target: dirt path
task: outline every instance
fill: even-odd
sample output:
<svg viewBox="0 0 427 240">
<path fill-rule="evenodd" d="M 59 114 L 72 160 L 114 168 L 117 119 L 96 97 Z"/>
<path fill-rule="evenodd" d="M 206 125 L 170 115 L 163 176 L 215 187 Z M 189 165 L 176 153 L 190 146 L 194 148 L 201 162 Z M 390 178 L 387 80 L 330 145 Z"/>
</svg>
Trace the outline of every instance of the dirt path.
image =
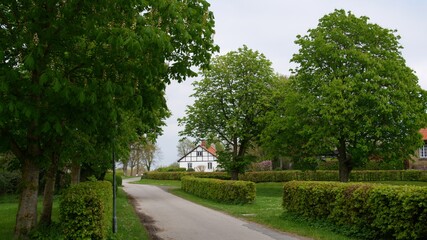
<svg viewBox="0 0 427 240">
<path fill-rule="evenodd" d="M 235 240 L 294 240 L 303 239 L 280 232 L 269 229 L 257 224 L 244 221 L 199 205 L 193 203 L 173 195 L 156 186 L 135 184 L 130 184 L 124 181 L 124 190 L 132 200 L 136 209 L 139 213 L 141 219 L 146 226 L 154 240 Z"/>
</svg>

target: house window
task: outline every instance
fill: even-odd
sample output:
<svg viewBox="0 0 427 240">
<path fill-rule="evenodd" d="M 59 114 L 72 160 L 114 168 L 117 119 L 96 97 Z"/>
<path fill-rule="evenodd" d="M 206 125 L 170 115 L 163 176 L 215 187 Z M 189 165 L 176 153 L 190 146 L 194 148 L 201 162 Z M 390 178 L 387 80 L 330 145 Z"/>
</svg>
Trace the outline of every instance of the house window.
<svg viewBox="0 0 427 240">
<path fill-rule="evenodd" d="M 188 163 L 187 167 L 188 169 L 192 169 L 192 163 Z"/>
<path fill-rule="evenodd" d="M 197 151 L 196 154 L 197 157 L 199 157 L 203 156 L 203 152 L 201 151 Z"/>
<path fill-rule="evenodd" d="M 212 169 L 212 164 L 213 163 L 209 162 L 207 167 L 208 169 Z"/>
<path fill-rule="evenodd" d="M 419 153 L 421 159 L 422 158 L 427 158 L 427 144 L 423 145 L 423 146 L 420 150 L 420 155 Z"/>
</svg>

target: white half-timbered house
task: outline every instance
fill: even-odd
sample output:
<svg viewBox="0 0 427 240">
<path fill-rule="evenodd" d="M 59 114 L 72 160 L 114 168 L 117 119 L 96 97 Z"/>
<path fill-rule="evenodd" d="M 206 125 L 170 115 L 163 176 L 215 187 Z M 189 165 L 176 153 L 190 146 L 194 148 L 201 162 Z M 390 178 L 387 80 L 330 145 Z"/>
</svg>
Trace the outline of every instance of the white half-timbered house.
<svg viewBox="0 0 427 240">
<path fill-rule="evenodd" d="M 206 141 L 201 141 L 203 142 L 178 160 L 179 166 L 180 168 L 193 169 L 196 171 L 212 172 L 216 170 L 218 165 L 217 161 L 216 150 L 214 146 L 212 145 L 209 147 L 206 146 Z"/>
</svg>

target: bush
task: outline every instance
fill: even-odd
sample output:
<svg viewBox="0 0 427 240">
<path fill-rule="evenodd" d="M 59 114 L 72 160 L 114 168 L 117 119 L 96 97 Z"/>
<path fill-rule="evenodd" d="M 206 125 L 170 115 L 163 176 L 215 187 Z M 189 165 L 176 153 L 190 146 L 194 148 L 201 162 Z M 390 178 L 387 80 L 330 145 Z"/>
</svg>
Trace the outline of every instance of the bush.
<svg viewBox="0 0 427 240">
<path fill-rule="evenodd" d="M 224 172 L 159 172 L 154 171 L 154 172 L 146 172 L 142 178 L 146 179 L 165 180 L 180 180 L 184 176 L 192 176 L 202 178 L 213 178 L 227 180 L 231 178 L 229 174 Z"/>
<path fill-rule="evenodd" d="M 107 173 L 104 178 L 105 181 L 109 181 L 113 186 L 113 174 L 111 173 Z M 116 185 L 118 186 L 122 186 L 122 178 L 121 176 L 116 174 Z"/>
<path fill-rule="evenodd" d="M 60 217 L 65 239 L 105 239 L 111 227 L 112 205 L 112 186 L 110 182 L 106 181 L 100 181 L 96 182 L 85 182 L 72 186 L 64 192 L 61 198 L 60 207 Z"/>
<path fill-rule="evenodd" d="M 427 226 L 425 222 L 427 219 L 427 188 L 423 187 L 407 186 L 392 186 L 388 185 L 355 183 L 351 184 L 347 183 L 317 182 L 301 182 L 293 181 L 284 184 L 283 206 L 285 210 L 308 218 L 328 220 L 337 225 L 349 229 L 352 235 L 367 239 L 423 239 L 427 234 Z"/>
<path fill-rule="evenodd" d="M 216 179 L 198 178 L 190 176 L 182 177 L 181 187 L 183 191 L 193 194 L 200 197 L 217 201 L 222 202 L 238 204 L 241 204 L 253 202 L 255 200 L 256 192 L 255 183 L 246 181 L 240 181 L 222 180 Z"/>
<path fill-rule="evenodd" d="M 173 167 L 161 167 L 156 169 L 155 171 L 160 172 L 185 172 L 186 170 L 186 168 L 175 167 L 171 166 Z"/>
<path fill-rule="evenodd" d="M 16 193 L 18 188 L 18 183 L 20 182 L 21 176 L 20 172 L 16 171 L 8 172 L 10 171 L 0 171 L 0 194 L 9 193 Z"/>
<path fill-rule="evenodd" d="M 339 180 L 339 176 L 338 171 L 305 171 L 305 172 L 297 170 L 288 170 L 284 171 L 275 171 L 253 172 L 248 172 L 244 174 L 239 175 L 239 180 L 250 181 L 258 183 L 259 182 L 285 182 L 294 180 L 315 181 L 335 181 Z"/>
<path fill-rule="evenodd" d="M 252 181 L 257 183 L 260 182 L 284 182 L 296 180 L 301 181 L 339 181 L 339 171 L 324 170 L 312 171 L 286 170 L 284 171 L 276 171 L 254 172 L 247 172 L 244 174 L 239 175 L 239 180 Z M 366 170 L 360 171 L 352 171 L 350 174 L 350 181 L 354 182 L 379 181 L 427 181 L 427 171 L 419 170 Z"/>
</svg>

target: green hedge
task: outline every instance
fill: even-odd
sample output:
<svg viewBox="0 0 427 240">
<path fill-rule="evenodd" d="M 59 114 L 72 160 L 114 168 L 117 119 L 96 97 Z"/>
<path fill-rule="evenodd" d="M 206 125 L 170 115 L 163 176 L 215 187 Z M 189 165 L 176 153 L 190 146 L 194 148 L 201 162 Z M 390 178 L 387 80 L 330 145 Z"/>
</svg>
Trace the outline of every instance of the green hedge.
<svg viewBox="0 0 427 240">
<path fill-rule="evenodd" d="M 61 198 L 60 205 L 60 217 L 65 239 L 105 239 L 111 227 L 112 211 L 112 186 L 110 182 L 106 181 L 100 181 L 96 182 L 85 182 L 74 185 L 67 189 Z"/>
<path fill-rule="evenodd" d="M 237 181 L 214 179 L 202 178 L 198 178 L 191 176 L 186 176 L 181 179 L 181 187 L 183 191 L 193 194 L 200 197 L 217 201 L 238 204 L 249 203 L 255 201 L 256 192 L 255 183 L 246 181 Z"/>
<path fill-rule="evenodd" d="M 239 180 L 258 182 L 284 182 L 296 180 L 301 181 L 339 181 L 339 175 L 338 171 L 328 170 L 308 171 L 288 170 L 286 171 L 276 171 L 254 172 L 248 172 L 239 176 Z M 419 170 L 364 170 L 362 171 L 352 171 L 350 174 L 350 181 L 356 182 L 361 181 L 427 181 L 427 171 Z"/>
<path fill-rule="evenodd" d="M 113 174 L 111 173 L 107 173 L 104 178 L 105 181 L 109 181 L 112 185 L 113 183 Z M 116 185 L 118 186 L 122 186 L 122 178 L 121 176 L 116 174 Z"/>
<path fill-rule="evenodd" d="M 311 182 L 292 181 L 284 184 L 283 206 L 285 210 L 302 216 L 316 219 L 327 220 L 339 226 L 349 229 L 349 233 L 354 236 L 358 236 L 365 239 L 424 239 L 427 234 L 427 187 L 405 186 L 395 186 L 378 184 L 352 183 Z"/>
<path fill-rule="evenodd" d="M 338 171 L 334 170 L 301 171 L 299 170 L 286 170 L 284 171 L 272 171 L 250 172 L 239 175 L 239 180 L 257 182 L 284 182 L 296 180 L 301 181 L 339 181 L 339 175 Z M 427 171 L 419 170 L 355 170 L 350 173 L 350 181 L 356 182 L 363 181 L 363 182 L 370 181 L 427 181 Z M 230 175 L 223 172 L 146 172 L 142 178 L 161 180 L 179 180 L 184 176 L 191 176 L 203 178 L 214 178 L 227 180 L 230 179 Z"/>
<path fill-rule="evenodd" d="M 152 171 L 154 172 L 150 172 L 144 173 L 144 175 L 140 178 L 144 179 L 167 180 L 179 180 L 183 177 L 186 176 L 192 176 L 202 178 L 211 178 L 227 180 L 230 179 L 230 175 L 228 173 L 222 172 L 160 172 Z"/>
</svg>

